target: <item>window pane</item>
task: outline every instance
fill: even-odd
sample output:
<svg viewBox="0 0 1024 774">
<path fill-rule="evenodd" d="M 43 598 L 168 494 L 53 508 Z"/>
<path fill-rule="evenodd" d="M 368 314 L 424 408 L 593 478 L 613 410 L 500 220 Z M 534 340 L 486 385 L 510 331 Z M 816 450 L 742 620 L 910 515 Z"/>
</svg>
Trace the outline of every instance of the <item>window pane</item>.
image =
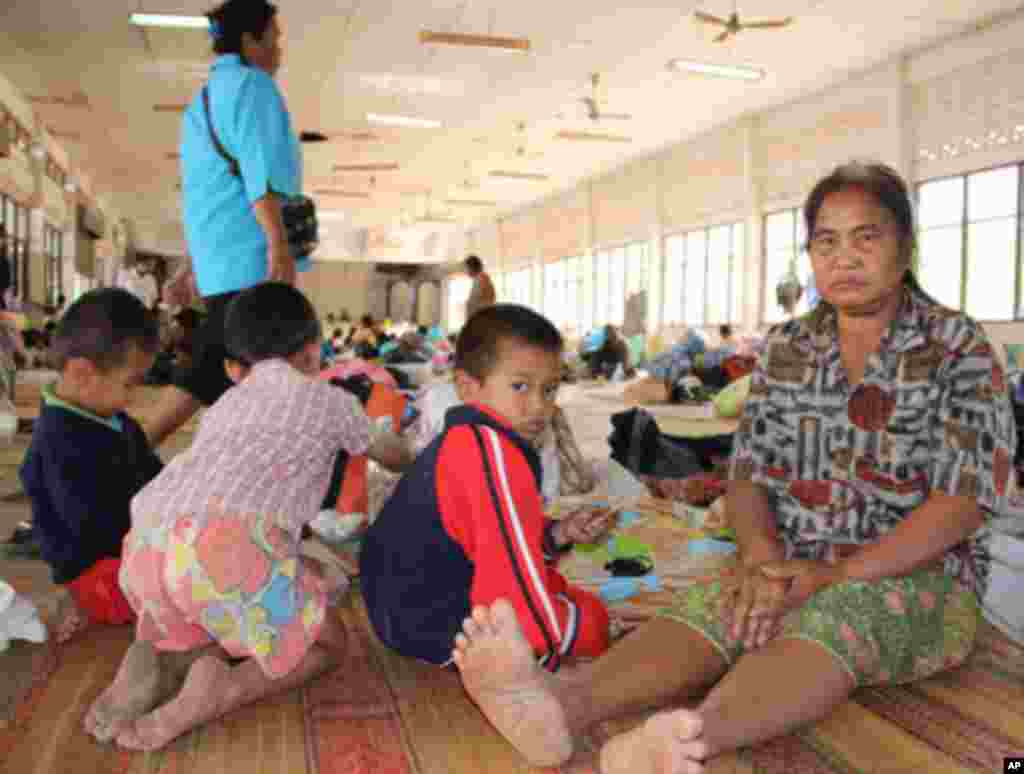
<svg viewBox="0 0 1024 774">
<path fill-rule="evenodd" d="M 570 336 L 579 335 L 581 276 L 581 260 L 578 256 L 567 260 L 565 272 L 565 299 L 564 324 Z"/>
<path fill-rule="evenodd" d="M 709 323 L 721 323 L 728 320 L 729 287 L 729 273 L 731 257 L 731 227 L 727 225 L 710 229 L 708 239 L 707 299 L 708 305 L 707 311 Z"/>
<path fill-rule="evenodd" d="M 765 257 L 764 298 L 764 318 L 766 322 L 777 322 L 784 319 L 786 312 L 777 304 L 775 288 L 779 281 L 789 269 L 797 248 L 796 241 L 797 218 L 795 209 L 769 214 L 765 220 Z"/>
<path fill-rule="evenodd" d="M 968 175 L 967 183 L 968 220 L 973 221 L 998 217 L 1016 215 L 1018 208 L 1018 166 L 1010 166 Z"/>
<path fill-rule="evenodd" d="M 1001 320 L 1013 318 L 1015 285 L 1016 218 L 1011 217 L 968 225 L 966 313 L 981 320 Z"/>
<path fill-rule="evenodd" d="M 665 239 L 665 254 L 664 323 L 669 324 L 681 322 L 682 318 L 683 278 L 683 261 L 684 239 L 680 234 Z"/>
<path fill-rule="evenodd" d="M 607 322 L 621 326 L 624 320 L 624 314 L 626 287 L 626 275 L 625 248 L 618 248 L 611 253 L 609 279 L 609 316 Z"/>
<path fill-rule="evenodd" d="M 626 291 L 628 296 L 646 289 L 648 285 L 648 253 L 647 244 L 643 242 L 630 243 L 626 248 L 626 266 L 627 280 Z"/>
<path fill-rule="evenodd" d="M 731 292 L 731 305 L 729 321 L 735 323 L 741 323 L 743 316 L 744 276 L 741 272 L 744 265 L 746 256 L 745 243 L 745 227 L 743 223 L 737 223 L 732 226 L 732 258 L 730 270 Z"/>
<path fill-rule="evenodd" d="M 962 234 L 962 228 L 958 225 L 924 230 L 919 235 L 919 258 L 917 275 L 924 289 L 942 304 L 954 309 L 960 309 Z"/>
<path fill-rule="evenodd" d="M 594 296 L 595 292 L 594 259 L 592 255 L 582 256 L 580 273 L 581 277 L 581 328 L 583 332 L 591 330 L 594 326 Z"/>
<path fill-rule="evenodd" d="M 706 232 L 702 230 L 686 234 L 686 256 L 684 280 L 684 321 L 690 325 L 703 325 L 705 320 L 705 303 L 706 255 L 707 245 Z"/>
<path fill-rule="evenodd" d="M 765 221 L 765 241 L 766 251 L 778 250 L 791 247 L 795 238 L 794 210 L 787 210 L 767 215 Z"/>
<path fill-rule="evenodd" d="M 608 253 L 600 253 L 595 256 L 595 295 L 594 318 L 594 327 L 605 325 L 608 321 L 609 293 L 609 277 L 610 261 Z"/>
<path fill-rule="evenodd" d="M 958 224 L 963 220 L 964 190 L 964 182 L 962 176 L 922 184 L 919 188 L 919 227 L 925 229 L 937 226 Z"/>
</svg>

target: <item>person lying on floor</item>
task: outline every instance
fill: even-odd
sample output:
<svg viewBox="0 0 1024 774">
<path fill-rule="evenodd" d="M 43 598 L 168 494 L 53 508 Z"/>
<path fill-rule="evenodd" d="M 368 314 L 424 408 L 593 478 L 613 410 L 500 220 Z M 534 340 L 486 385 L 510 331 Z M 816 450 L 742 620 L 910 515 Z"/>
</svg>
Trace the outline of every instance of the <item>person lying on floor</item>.
<svg viewBox="0 0 1024 774">
<path fill-rule="evenodd" d="M 536 668 L 513 608 L 503 601 L 473 611 L 453 655 L 468 691 L 499 730 L 535 765 L 560 765 L 574 755 L 576 735 L 597 722 L 631 711 L 698 700 L 694 708 L 657 713 L 634 731 L 608 740 L 594 764 L 601 774 L 672 774 L 699 772 L 705 759 L 780 736 L 825 718 L 858 687 L 914 682 L 961 664 L 973 648 L 990 570 L 990 520 L 1007 513 L 1015 433 L 1004 373 L 980 324 L 960 312 L 942 307 L 923 292 L 911 271 L 915 234 L 909 190 L 895 171 L 879 164 L 842 165 L 814 187 L 804 207 L 811 262 L 822 299 L 812 313 L 774 328 L 759 364 L 731 460 L 726 509 L 741 558 L 733 577 L 684 589 L 664 613 L 617 643 L 605 656 L 556 678 Z"/>
<path fill-rule="evenodd" d="M 137 297 L 122 289 L 106 288 L 87 292 L 68 309 L 56 328 L 52 350 L 60 371 L 59 380 L 42 389 L 41 408 L 19 475 L 31 503 L 34 535 L 40 546 L 43 559 L 50 565 L 54 583 L 65 586 L 69 594 L 60 607 L 54 629 L 55 640 L 62 643 L 92 623 L 125 624 L 135 620 L 135 614 L 118 587 L 123 540 L 130 527 L 130 500 L 164 468 L 138 423 L 124 412 L 152 364 L 159 346 L 158 322 Z"/>
<path fill-rule="evenodd" d="M 321 330 L 312 304 L 297 290 L 285 283 L 264 283 L 239 293 L 226 310 L 225 341 L 229 357 L 225 366 L 235 385 L 204 413 L 192 445 L 177 457 L 132 500 L 132 527 L 125 540 L 119 585 L 138 617 L 134 639 L 111 686 L 91 705 L 84 728 L 99 740 L 136 750 L 157 750 L 181 734 L 244 705 L 303 684 L 338 663 L 346 648 L 346 633 L 339 617 L 330 611 L 334 590 L 319 562 L 299 555 L 301 528 L 317 514 L 339 446 L 352 454 L 368 453 L 383 464 L 399 470 L 411 460 L 393 434 L 372 435 L 370 423 L 354 395 L 318 380 Z"/>
<path fill-rule="evenodd" d="M 511 600 L 532 648 L 549 668 L 556 669 L 562 658 L 603 653 L 609 642 L 609 616 L 597 596 L 569 585 L 553 566 L 558 556 L 575 542 L 593 542 L 611 527 L 611 514 L 600 511 L 566 522 L 550 522 L 545 518 L 541 493 L 541 462 L 534 443 L 549 428 L 560 381 L 561 335 L 548 320 L 522 305 L 498 304 L 477 312 L 461 330 L 456 347 L 456 387 L 465 404 L 448 410 L 444 431 L 420 454 L 366 534 L 360 558 L 361 586 L 369 617 L 381 641 L 401 654 L 441 665 L 449 662 L 455 635 L 473 605 L 488 604 L 503 597 Z"/>
</svg>

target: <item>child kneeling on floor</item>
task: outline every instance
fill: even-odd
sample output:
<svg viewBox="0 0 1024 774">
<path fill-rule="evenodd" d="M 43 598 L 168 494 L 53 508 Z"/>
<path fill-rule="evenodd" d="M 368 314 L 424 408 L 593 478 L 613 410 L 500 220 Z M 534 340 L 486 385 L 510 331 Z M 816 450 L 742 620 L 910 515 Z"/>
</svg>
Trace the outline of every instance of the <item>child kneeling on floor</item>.
<svg viewBox="0 0 1024 774">
<path fill-rule="evenodd" d="M 455 637 L 474 605 L 489 604 L 501 597 L 511 600 L 531 645 L 552 671 L 567 656 L 597 656 L 609 646 L 609 618 L 603 603 L 594 595 L 569 585 L 553 566 L 558 555 L 572 545 L 573 525 L 546 520 L 542 504 L 540 458 L 532 443 L 549 427 L 561 378 L 562 336 L 547 319 L 520 305 L 500 304 L 481 310 L 468 321 L 458 337 L 455 361 L 456 387 L 463 404 L 448 410 L 444 432 L 421 452 L 365 536 L 361 557 L 361 586 L 371 622 L 382 642 L 400 653 L 440 665 L 449 662 Z"/>
<path fill-rule="evenodd" d="M 42 406 L 19 474 L 32 508 L 33 531 L 56 584 L 64 585 L 70 594 L 59 610 L 53 636 L 61 643 L 91 623 L 126 624 L 135 620 L 134 612 L 118 586 L 123 541 L 131 526 L 130 500 L 164 468 L 138 423 L 124 411 L 152 364 L 159 345 L 158 322 L 135 296 L 119 288 L 103 288 L 86 293 L 68 309 L 56 329 L 51 351 L 61 374 L 57 382 L 42 389 Z"/>
<path fill-rule="evenodd" d="M 136 636 L 111 687 L 96 701 L 85 719 L 86 731 L 130 749 L 156 750 L 185 732 L 241 706 L 300 685 L 336 665 L 346 649 L 346 629 L 330 606 L 331 590 L 317 561 L 298 554 L 302 527 L 317 514 L 339 447 L 354 455 L 367 453 L 384 465 L 398 470 L 412 460 L 399 440 L 387 432 L 372 438 L 372 426 L 354 395 L 316 380 L 320 364 L 320 326 L 311 303 L 296 289 L 283 283 L 264 283 L 243 292 L 229 305 L 225 322 L 226 368 L 236 385 L 205 412 L 192 446 L 172 461 L 132 502 L 132 529 L 126 539 L 120 585 L 138 616 Z"/>
</svg>

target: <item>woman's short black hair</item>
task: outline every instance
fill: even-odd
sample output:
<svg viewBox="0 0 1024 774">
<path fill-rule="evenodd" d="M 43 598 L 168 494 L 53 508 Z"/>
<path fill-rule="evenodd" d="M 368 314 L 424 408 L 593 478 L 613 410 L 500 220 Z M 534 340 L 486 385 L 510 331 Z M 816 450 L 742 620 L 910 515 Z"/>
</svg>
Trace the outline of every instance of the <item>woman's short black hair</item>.
<svg viewBox="0 0 1024 774">
<path fill-rule="evenodd" d="M 462 370 L 479 381 L 484 381 L 498 362 L 501 341 L 512 339 L 553 354 L 561 354 L 564 340 L 558 330 L 547 318 L 524 306 L 513 304 L 496 304 L 481 310 L 473 315 L 459 333 L 456 343 L 455 368 Z"/>
<path fill-rule="evenodd" d="M 360 323 L 362 327 L 369 328 L 374 326 L 374 320 L 372 316 L 368 314 L 364 314 L 360 319 Z"/>
<path fill-rule="evenodd" d="M 72 304 L 59 321 L 53 335 L 51 353 L 57 369 L 61 371 L 70 359 L 81 358 L 90 361 L 98 368 L 105 371 L 124 365 L 130 349 L 135 347 L 151 355 L 159 349 L 159 325 L 156 318 L 135 295 L 123 289 L 109 287 L 89 291 Z"/>
<path fill-rule="evenodd" d="M 322 331 L 314 307 L 301 292 L 287 283 L 261 283 L 242 292 L 229 303 L 225 323 L 225 347 L 230 357 L 245 365 L 250 365 L 273 358 L 287 358 L 299 352 L 311 342 L 319 340 Z"/>
<path fill-rule="evenodd" d="M 213 51 L 218 54 L 240 54 L 242 50 L 242 35 L 247 32 L 257 40 L 262 40 L 272 20 L 277 14 L 277 7 L 265 0 L 228 0 L 206 14 L 210 21 L 210 33 L 213 40 Z"/>
<path fill-rule="evenodd" d="M 813 237 L 817 219 L 825 198 L 834 193 L 853 188 L 862 190 L 874 198 L 879 205 L 891 214 L 896 224 L 904 257 L 909 260 L 917 246 L 911 200 L 907 185 L 898 173 L 887 165 L 877 162 L 866 162 L 854 161 L 839 166 L 815 185 L 804 204 L 803 211 L 808 239 Z"/>
</svg>

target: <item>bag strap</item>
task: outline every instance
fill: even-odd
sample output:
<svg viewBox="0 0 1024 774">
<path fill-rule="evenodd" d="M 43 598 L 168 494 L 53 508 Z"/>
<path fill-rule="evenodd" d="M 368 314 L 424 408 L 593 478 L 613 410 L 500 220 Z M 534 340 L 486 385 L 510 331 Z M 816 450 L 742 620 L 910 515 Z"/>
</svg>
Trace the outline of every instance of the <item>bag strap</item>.
<svg viewBox="0 0 1024 774">
<path fill-rule="evenodd" d="M 211 139 L 219 155 L 228 163 L 230 173 L 235 177 L 241 177 L 240 167 L 236 159 L 229 154 L 227 152 L 219 140 L 214 129 L 211 115 L 208 86 L 204 86 L 202 90 L 202 96 L 205 115 Z"/>
</svg>

